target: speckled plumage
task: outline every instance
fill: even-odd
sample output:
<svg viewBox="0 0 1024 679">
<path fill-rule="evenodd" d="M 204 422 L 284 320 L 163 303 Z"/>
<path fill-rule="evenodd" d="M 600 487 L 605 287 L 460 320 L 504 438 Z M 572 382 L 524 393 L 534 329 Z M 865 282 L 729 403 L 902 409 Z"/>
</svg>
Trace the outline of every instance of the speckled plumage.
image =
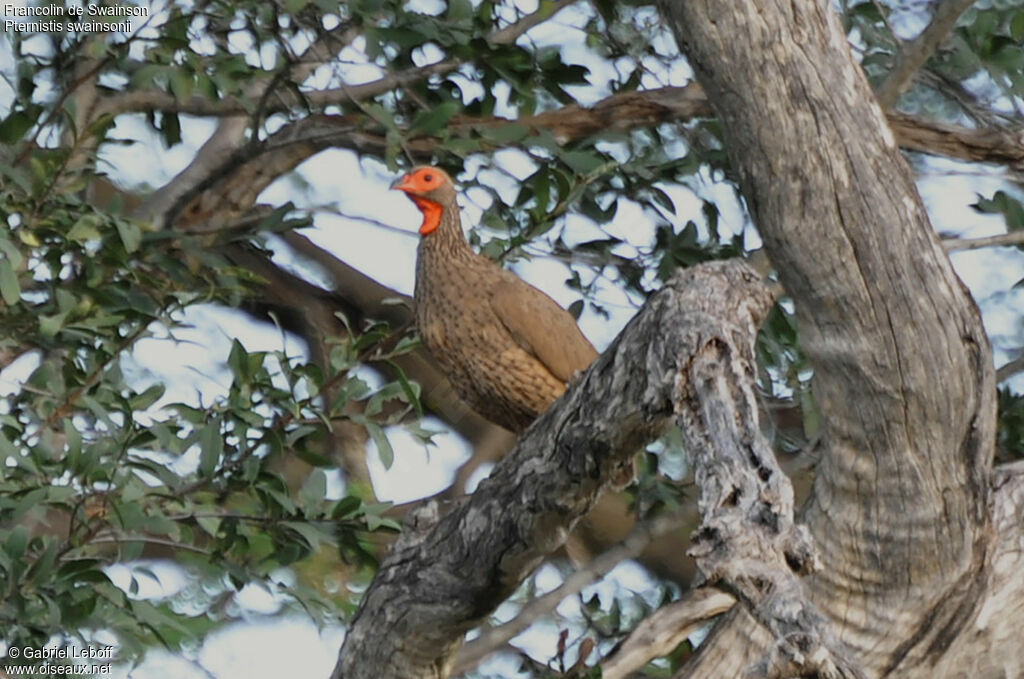
<svg viewBox="0 0 1024 679">
<path fill-rule="evenodd" d="M 523 430 L 559 396 L 574 373 L 588 367 L 598 354 L 582 334 L 571 315 L 544 293 L 505 270 L 492 261 L 473 252 L 464 238 L 452 180 L 435 169 L 445 180 L 441 187 L 422 195 L 443 206 L 440 225 L 423 237 L 418 247 L 415 285 L 416 319 L 422 340 L 465 402 L 484 417 L 516 433 Z"/>
</svg>

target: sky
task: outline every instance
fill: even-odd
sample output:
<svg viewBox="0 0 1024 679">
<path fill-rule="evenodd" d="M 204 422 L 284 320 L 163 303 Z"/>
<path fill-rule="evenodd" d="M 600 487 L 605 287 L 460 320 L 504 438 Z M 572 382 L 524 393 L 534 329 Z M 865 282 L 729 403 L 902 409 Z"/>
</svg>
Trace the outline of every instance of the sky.
<svg viewBox="0 0 1024 679">
<path fill-rule="evenodd" d="M 262 194 L 261 202 L 278 205 L 290 200 L 302 208 L 335 203 L 341 213 L 362 216 L 394 227 L 386 230 L 365 221 L 324 214 L 316 216 L 314 227 L 303 232 L 315 242 L 377 280 L 405 294 L 412 294 L 419 214 L 409 200 L 387 188 L 395 177 L 374 161 L 360 162 L 352 152 L 333 150 L 316 155 L 300 168 L 304 187 L 286 176 Z M 120 668 L 118 676 L 146 679 L 206 676 L 221 679 L 277 679 L 282 676 L 326 677 L 334 664 L 343 633 L 338 627 L 319 630 L 305 617 L 274 617 L 281 600 L 253 587 L 239 594 L 235 603 L 245 621 L 214 632 L 202 645 L 180 656 L 154 650 L 138 668 Z M 227 391 L 230 378 L 223 366 L 233 338 L 238 337 L 250 351 L 283 349 L 295 355 L 303 351 L 301 344 L 270 326 L 255 324 L 243 313 L 203 305 L 187 311 L 182 318 L 191 328 L 175 331 L 175 339 L 160 336 L 140 341 L 127 368 L 140 382 L 161 381 L 169 386 L 164 402 L 206 402 Z M 1001 218 L 979 214 L 969 207 L 981 195 L 1006 187 L 999 173 L 940 159 L 926 159 L 918 184 L 937 231 L 975 238 L 1005 231 Z M 1015 347 L 1021 344 L 1020 319 L 1024 301 L 1011 284 L 1024 277 L 1024 255 L 1012 248 L 954 253 L 953 264 L 985 312 L 985 322 L 997 351 L 997 365 L 1010 357 L 999 347 Z M 401 503 L 438 492 L 448 485 L 458 464 L 469 455 L 466 446 L 455 434 L 440 435 L 437 446 L 428 451 L 399 430 L 390 432 L 397 459 L 389 471 L 368 451 L 376 491 L 381 498 Z M 129 183 L 159 186 L 181 171 L 214 127 L 206 121 L 188 120 L 182 126 L 183 144 L 166 150 L 140 116 L 120 118 L 114 136 L 137 141 L 133 146 L 109 146 L 102 156 L 114 175 Z M 559 46 L 566 62 L 587 64 L 594 86 L 577 91 L 586 104 L 609 94 L 606 83 L 615 76 L 613 65 L 591 59 L 583 44 L 583 12 L 572 8 L 528 34 L 538 44 Z M 638 247 L 648 244 L 654 229 L 638 206 L 623 202 L 614 221 L 603 231 L 582 217 L 569 217 L 569 235 L 582 241 L 609 232 Z M 588 310 L 580 320 L 581 328 L 600 350 L 606 346 L 636 310 L 633 303 L 609 285 L 601 296 L 613 315 L 609 321 Z M 564 285 L 569 269 L 548 257 L 515 263 L 514 271 L 567 306 L 577 295 Z M 700 192 L 719 201 L 724 231 L 742 232 L 746 225 L 730 188 L 706 176 Z M 607 598 L 619 587 L 640 591 L 650 583 L 639 567 L 625 563 L 591 591 Z M 179 568 L 155 564 L 161 583 L 143 582 L 142 596 L 157 596 L 186 591 L 189 583 Z M 353 84 L 379 77 L 380 69 L 366 64 L 357 44 L 341 56 L 350 63 L 344 75 Z M 556 635 L 547 623 L 528 631 L 519 640 L 539 657 L 552 654 Z M 0 396 L 12 393 L 36 365 L 30 356 L 0 371 Z M 700 198 L 688 187 L 666 186 L 682 222 L 700 211 Z M 516 151 L 499 151 L 496 161 L 515 178 L 529 175 L 530 160 Z M 472 223 L 486 206 L 483 192 L 459 196 L 466 223 Z M 648 85 L 683 84 L 690 75 L 685 65 L 654 74 Z M 555 588 L 561 580 L 558 570 L 546 565 L 535 578 L 541 592 Z M 127 589 L 131 574 L 125 566 L 111 567 L 111 579 Z M 11 68 L 10 45 L 0 40 L 0 72 Z M 433 14 L 444 7 L 438 0 L 421 0 L 416 6 Z M 329 490 L 337 497 L 344 491 L 341 478 L 334 474 Z M 11 96 L 0 84 L 0 115 Z M 516 190 L 510 180 L 494 175 L 507 192 Z M 505 676 L 514 676 L 510 665 L 492 666 Z M 488 171 L 470 162 L 467 176 Z M 423 63 L 440 58 L 426 49 L 422 55 Z M 279 261 L 295 264 L 282 249 Z M 531 12 L 531 0 L 523 0 L 520 8 Z M 505 606 L 497 615 L 510 616 L 514 610 Z M 325 72 L 315 75 L 312 83 L 330 76 Z M 570 613 L 575 602 L 567 601 L 563 612 Z"/>
</svg>

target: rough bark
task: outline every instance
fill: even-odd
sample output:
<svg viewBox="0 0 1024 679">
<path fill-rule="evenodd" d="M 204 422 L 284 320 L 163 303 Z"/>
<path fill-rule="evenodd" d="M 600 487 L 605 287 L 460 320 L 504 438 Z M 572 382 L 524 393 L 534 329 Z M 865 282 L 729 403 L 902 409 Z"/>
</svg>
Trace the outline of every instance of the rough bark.
<svg viewBox="0 0 1024 679">
<path fill-rule="evenodd" d="M 591 508 L 605 487 L 640 445 L 655 438 L 669 424 L 688 385 L 687 363 L 709 343 L 733 344 L 737 333 L 751 343 L 770 299 L 756 274 L 739 262 L 706 264 L 680 273 L 652 298 L 580 380 L 522 435 L 513 451 L 501 461 L 473 495 L 429 528 L 423 525 L 399 542 L 376 574 L 350 627 L 333 675 L 334 679 L 446 677 L 462 636 L 501 603 L 546 556 L 562 545 L 573 524 Z"/>
<path fill-rule="evenodd" d="M 761 677 L 817 676 L 863 678 L 863 669 L 839 640 L 809 597 L 800 576 L 818 571 L 822 565 L 807 529 L 794 521 L 794 493 L 760 428 L 754 382 L 755 367 L 753 338 L 745 337 L 741 329 L 724 327 L 722 334 L 733 341 L 705 342 L 686 367 L 683 396 L 677 403 L 684 443 L 695 459 L 701 521 L 690 554 L 696 557 L 702 579 L 733 593 L 746 610 L 774 636 L 775 644 L 742 676 Z M 755 298 L 750 305 L 762 302 Z"/>
<path fill-rule="evenodd" d="M 891 131 L 850 51 L 830 3 L 735 2 L 723 13 L 719 2 L 663 3 L 661 8 L 725 127 L 730 158 L 755 221 L 784 286 L 796 303 L 802 346 L 815 368 L 815 392 L 824 420 L 823 454 L 803 519 L 817 541 L 825 567 L 806 581 L 814 601 L 835 625 L 840 638 L 872 676 L 963 676 L 965 657 L 950 653 L 951 643 L 978 621 L 981 597 L 992 577 L 992 524 L 989 479 L 995 427 L 994 383 L 990 352 L 977 309 L 957 279 L 931 227 Z M 762 655 L 767 639 L 746 614 L 737 612 L 717 631 L 684 676 L 737 676 Z M 1020 651 L 989 633 L 986 648 L 1000 657 Z"/>
</svg>

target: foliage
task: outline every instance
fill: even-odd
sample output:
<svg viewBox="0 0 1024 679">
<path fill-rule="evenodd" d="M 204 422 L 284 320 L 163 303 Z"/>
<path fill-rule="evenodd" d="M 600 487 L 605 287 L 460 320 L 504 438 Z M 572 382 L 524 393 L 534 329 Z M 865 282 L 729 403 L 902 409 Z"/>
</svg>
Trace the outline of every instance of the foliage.
<svg viewBox="0 0 1024 679">
<path fill-rule="evenodd" d="M 153 641 L 173 646 L 225 619 L 208 611 L 177 613 L 166 602 L 156 605 L 113 586 L 103 566 L 116 562 L 134 563 L 137 577 L 150 572 L 142 559 L 160 548 L 216 580 L 221 588 L 236 592 L 249 583 L 270 583 L 274 573 L 331 544 L 355 565 L 374 561 L 362 535 L 398 527 L 356 496 L 328 500 L 325 473 L 317 467 L 298 489 L 290 489 L 274 465 L 285 455 L 296 455 L 321 467 L 333 466 L 318 450 L 324 431 L 339 419 L 348 401 L 406 401 L 402 414 L 415 406 L 416 391 L 388 384 L 376 391 L 357 380 L 326 408 L 319 397 L 326 385 L 348 381 L 346 357 L 358 355 L 360 338 L 338 339 L 336 364 L 325 369 L 281 352 L 248 352 L 236 339 L 227 362 L 232 378 L 227 394 L 201 407 L 164 400 L 165 386 L 127 377 L 125 363 L 140 340 L 179 327 L 182 309 L 198 304 L 238 305 L 252 283 L 250 274 L 230 266 L 188 233 L 150 232 L 144 223 L 98 209 L 66 189 L 55 193 L 53 185 L 84 179 L 86 173 L 60 169 L 60 152 L 29 151 L 27 165 L 5 164 L 0 209 L 8 227 L 0 237 L 4 330 L 0 350 L 38 363 L 22 388 L 6 402 L 0 422 L 0 526 L 0 580 L 7 595 L 0 606 L 0 621 L 9 644 L 40 646 L 55 633 L 86 637 L 100 630 L 117 632 L 124 660 Z M 290 592 L 296 603 L 320 617 L 330 617 L 346 600 L 331 601 L 309 588 Z M 369 415 L 365 426 L 380 427 Z"/>
</svg>

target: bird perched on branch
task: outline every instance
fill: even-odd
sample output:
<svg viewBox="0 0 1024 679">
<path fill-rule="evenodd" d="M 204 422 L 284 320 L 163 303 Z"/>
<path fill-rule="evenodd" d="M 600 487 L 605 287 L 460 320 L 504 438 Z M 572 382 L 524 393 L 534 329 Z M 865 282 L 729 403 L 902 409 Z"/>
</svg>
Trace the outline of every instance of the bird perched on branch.
<svg viewBox="0 0 1024 679">
<path fill-rule="evenodd" d="M 442 169 L 422 166 L 414 168 L 392 186 L 406 193 L 423 215 L 415 281 L 415 313 L 421 339 L 465 402 L 488 420 L 517 433 L 524 430 L 563 393 L 572 375 L 587 368 L 598 354 L 582 334 L 571 315 L 547 295 L 471 249 L 464 236 L 453 181 Z"/>
</svg>

